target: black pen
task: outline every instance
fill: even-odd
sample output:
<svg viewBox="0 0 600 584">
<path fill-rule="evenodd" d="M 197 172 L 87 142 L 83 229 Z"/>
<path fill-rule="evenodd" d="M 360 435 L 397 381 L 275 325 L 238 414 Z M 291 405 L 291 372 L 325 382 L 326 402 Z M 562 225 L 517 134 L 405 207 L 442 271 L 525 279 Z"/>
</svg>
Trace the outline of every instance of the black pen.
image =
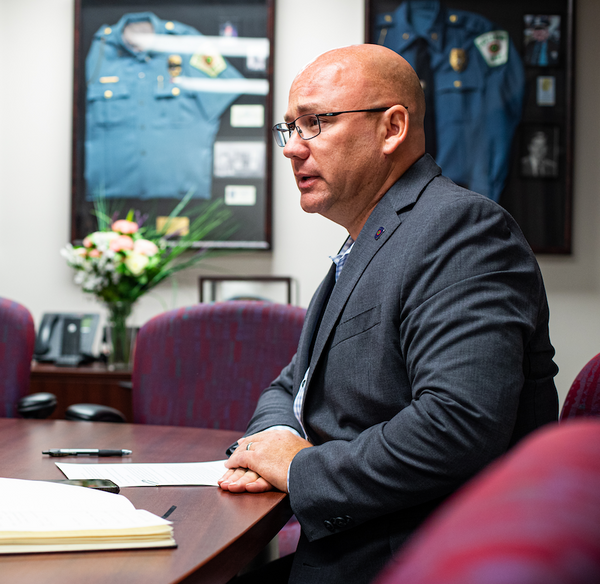
<svg viewBox="0 0 600 584">
<path fill-rule="evenodd" d="M 46 454 L 54 457 L 77 456 L 97 456 L 101 457 L 112 456 L 127 456 L 133 453 L 131 450 L 124 449 L 114 450 L 90 449 L 51 449 L 46 451 L 42 451 L 42 454 Z"/>
</svg>

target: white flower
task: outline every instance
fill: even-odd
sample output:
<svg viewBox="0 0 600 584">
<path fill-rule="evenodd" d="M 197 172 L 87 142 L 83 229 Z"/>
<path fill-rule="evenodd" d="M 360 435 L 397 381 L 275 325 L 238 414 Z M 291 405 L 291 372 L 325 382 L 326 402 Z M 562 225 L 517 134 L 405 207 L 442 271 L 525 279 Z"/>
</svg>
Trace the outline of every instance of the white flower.
<svg viewBox="0 0 600 584">
<path fill-rule="evenodd" d="M 91 234 L 89 237 L 93 244 L 103 253 L 109 250 L 110 243 L 114 238 L 120 237 L 118 233 L 112 231 L 108 232 L 99 231 Z"/>
<path fill-rule="evenodd" d="M 82 285 L 86 279 L 87 278 L 87 274 L 83 271 L 77 271 L 74 277 L 74 283 L 78 285 Z"/>
<path fill-rule="evenodd" d="M 104 278 L 98 275 L 88 274 L 86 278 L 83 283 L 82 287 L 84 291 L 97 292 L 101 291 L 104 286 Z"/>
<path fill-rule="evenodd" d="M 85 263 L 86 250 L 82 248 L 74 248 L 70 243 L 66 247 L 60 250 L 61 255 L 66 259 L 68 264 L 74 267 L 83 267 Z"/>
<path fill-rule="evenodd" d="M 140 253 L 133 251 L 128 253 L 124 263 L 131 273 L 135 276 L 139 276 L 145 269 L 149 262 L 148 257 Z"/>
</svg>

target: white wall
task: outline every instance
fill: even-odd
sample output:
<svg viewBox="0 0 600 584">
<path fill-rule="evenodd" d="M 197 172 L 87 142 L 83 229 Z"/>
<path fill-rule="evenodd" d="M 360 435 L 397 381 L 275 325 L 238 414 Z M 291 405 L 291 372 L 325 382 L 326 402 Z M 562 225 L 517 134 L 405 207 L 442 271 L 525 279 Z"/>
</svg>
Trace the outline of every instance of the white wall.
<svg viewBox="0 0 600 584">
<path fill-rule="evenodd" d="M 45 311 L 102 310 L 92 298 L 85 296 L 72 282 L 72 273 L 58 253 L 69 239 L 71 151 L 73 0 L 0 0 L 0 57 L 5 72 L 0 78 L 0 296 L 16 299 L 31 309 L 37 324 Z M 556 381 L 563 398 L 577 372 L 600 348 L 600 205 L 597 194 L 600 183 L 600 117 L 597 105 L 600 88 L 600 71 L 595 62 L 600 51 L 597 29 L 600 22 L 600 3 L 595 0 L 579 0 L 577 22 L 575 207 L 574 212 L 574 254 L 569 257 L 543 256 L 539 258 L 547 287 L 551 311 L 551 336 L 557 351 L 556 361 L 561 369 Z M 272 252 L 236 254 L 177 275 L 177 290 L 167 283 L 140 301 L 133 316 L 138 325 L 165 309 L 195 303 L 198 297 L 197 278 L 202 273 L 291 275 L 300 282 L 300 304 L 305 306 L 329 265 L 328 255 L 336 252 L 344 237 L 344 230 L 318 216 L 304 215 L 298 204 L 299 197 L 288 163 L 278 149 L 274 152 L 274 228 Z M 362 42 L 364 27 L 363 0 L 303 0 L 276 0 L 274 115 L 280 120 L 286 108 L 287 92 L 295 73 L 307 62 L 329 48 Z M 310 19 L 314 33 L 309 39 L 299 34 L 298 19 L 306 19 L 308 15 L 319 15 Z"/>
</svg>

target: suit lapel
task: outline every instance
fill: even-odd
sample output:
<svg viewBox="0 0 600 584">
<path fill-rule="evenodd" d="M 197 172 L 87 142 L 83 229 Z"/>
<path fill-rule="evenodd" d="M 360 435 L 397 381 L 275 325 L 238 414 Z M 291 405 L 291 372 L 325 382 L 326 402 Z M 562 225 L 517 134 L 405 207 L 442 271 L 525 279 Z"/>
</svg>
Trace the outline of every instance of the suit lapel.
<svg viewBox="0 0 600 584">
<path fill-rule="evenodd" d="M 333 288 L 319 327 L 315 332 L 316 338 L 310 362 L 310 371 L 308 379 L 308 386 L 324 349 L 354 288 L 375 255 L 388 241 L 431 180 L 442 172 L 429 155 L 425 155 L 416 163 L 393 185 L 376 206 L 361 231 L 350 253 L 338 280 Z M 308 365 L 308 351 L 306 351 L 304 367 L 301 372 L 302 378 Z M 318 306 L 322 306 L 325 286 L 323 285 L 319 295 L 321 300 Z M 335 266 L 332 266 L 328 275 L 328 279 L 335 275 Z M 318 321 L 318 312 L 313 323 L 313 330 Z M 303 344 L 310 346 L 309 340 Z"/>
<path fill-rule="evenodd" d="M 299 343 L 298 364 L 295 370 L 294 383 L 294 388 L 297 390 L 309 364 L 310 349 L 321 322 L 321 316 L 326 307 L 327 302 L 335 283 L 335 265 L 332 264 L 328 273 L 316 292 L 307 311 L 305 322 Z"/>
<path fill-rule="evenodd" d="M 317 336 L 315 342 L 312 357 L 310 361 L 311 369 L 307 383 L 310 387 L 310 380 L 325 346 L 335 327 L 351 293 L 365 270 L 376 253 L 386 242 L 400 224 L 398 217 L 392 208 L 383 199 L 371 214 L 354 245 L 350 253 L 338 280 L 334 287 L 325 310 L 320 326 L 316 332 Z M 383 227 L 383 232 L 375 239 L 379 229 Z"/>
</svg>

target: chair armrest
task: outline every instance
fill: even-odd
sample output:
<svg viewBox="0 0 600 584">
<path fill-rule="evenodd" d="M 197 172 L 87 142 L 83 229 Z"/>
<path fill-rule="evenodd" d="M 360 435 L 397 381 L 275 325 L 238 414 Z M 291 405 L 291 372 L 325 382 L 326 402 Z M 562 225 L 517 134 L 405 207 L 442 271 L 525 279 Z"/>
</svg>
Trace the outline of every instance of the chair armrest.
<svg viewBox="0 0 600 584">
<path fill-rule="evenodd" d="M 43 419 L 49 417 L 55 410 L 57 403 L 57 399 L 55 395 L 51 393 L 41 392 L 40 393 L 30 394 L 23 397 L 17 402 L 17 411 L 23 418 L 38 419 Z"/>
<path fill-rule="evenodd" d="M 68 407 L 65 414 L 65 419 L 75 421 L 93 421 L 110 422 L 125 423 L 127 418 L 118 410 L 109 406 L 97 404 L 89 404 L 83 403 L 81 404 L 74 404 Z"/>
</svg>

